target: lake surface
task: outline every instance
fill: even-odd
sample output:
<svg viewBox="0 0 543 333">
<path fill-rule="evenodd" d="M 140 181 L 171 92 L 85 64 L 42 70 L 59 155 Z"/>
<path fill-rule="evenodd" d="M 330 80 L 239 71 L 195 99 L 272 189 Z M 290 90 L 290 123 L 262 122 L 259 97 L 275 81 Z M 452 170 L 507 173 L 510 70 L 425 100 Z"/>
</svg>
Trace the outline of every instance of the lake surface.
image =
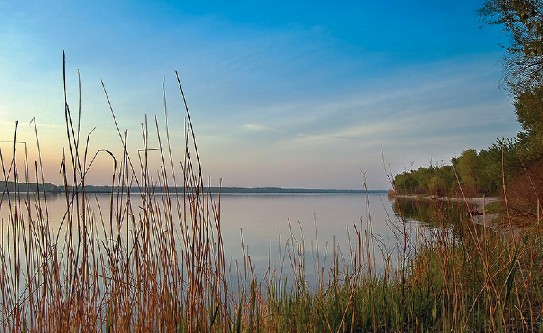
<svg viewBox="0 0 543 333">
<path fill-rule="evenodd" d="M 234 266 L 241 263 L 245 254 L 250 257 L 257 275 L 262 275 L 268 267 L 279 269 L 281 258 L 295 243 L 299 249 L 302 243 L 307 263 L 309 279 L 316 264 L 321 267 L 330 267 L 332 252 L 341 253 L 346 259 L 357 242 L 357 230 L 362 240 L 371 233 L 375 240 L 373 244 L 377 257 L 376 266 L 383 266 L 380 253 L 395 254 L 403 241 L 401 233 L 404 227 L 393 211 L 393 201 L 389 200 L 386 193 L 322 193 L 318 194 L 222 194 L 221 199 L 221 226 L 227 262 Z M 66 198 L 62 195 L 49 195 L 47 205 L 51 230 L 59 229 L 61 219 L 66 211 Z M 110 197 L 108 194 L 92 194 L 93 206 L 100 204 L 103 215 L 107 217 Z M 409 218 L 406 231 L 410 239 L 414 239 L 419 232 L 419 227 L 428 228 L 425 224 Z M 8 208 L 5 200 L 0 208 L 0 215 L 4 228 L 7 224 Z M 136 204 L 141 198 L 137 193 L 130 196 Z M 8 236 L 4 233 L 4 241 Z M 97 215 L 99 209 L 94 209 Z"/>
<path fill-rule="evenodd" d="M 418 220 L 412 216 L 404 219 L 405 227 L 394 211 L 394 200 L 389 200 L 386 193 L 373 193 L 367 194 L 358 193 L 354 194 L 315 194 L 277 195 L 222 195 L 221 200 L 221 217 L 226 253 L 234 260 L 239 259 L 242 252 L 241 233 L 243 231 L 243 243 L 249 247 L 248 252 L 256 268 L 257 273 L 267 269 L 269 260 L 275 266 L 280 255 L 291 232 L 299 242 L 303 238 L 309 275 L 311 275 L 317 251 L 322 259 L 325 255 L 328 259 L 324 266 L 329 266 L 334 242 L 346 258 L 357 240 L 356 228 L 364 239 L 365 231 L 371 231 L 374 239 L 373 243 L 377 268 L 383 269 L 382 253 L 389 254 L 392 265 L 396 263 L 398 252 L 403 250 L 403 231 L 407 235 L 411 253 L 417 241 L 417 237 L 427 235 L 435 226 Z"/>
<path fill-rule="evenodd" d="M 316 247 L 318 241 L 321 249 L 332 246 L 334 235 L 338 244 L 347 245 L 348 240 L 347 233 L 349 229 L 352 233 L 355 224 L 360 228 L 361 224 L 367 224 L 366 198 L 370 200 L 370 210 L 375 232 L 386 234 L 388 229 L 385 221 L 388 217 L 387 213 L 393 215 L 392 206 L 386 195 L 371 194 L 367 197 L 362 194 L 299 194 L 295 195 L 225 195 L 221 197 L 221 218 L 227 253 L 234 255 L 241 251 L 241 229 L 243 233 L 244 243 L 249 246 L 249 251 L 255 261 L 268 260 L 268 253 L 271 245 L 272 252 L 278 248 L 280 237 L 283 243 L 290 235 L 290 229 L 298 239 L 303 234 L 306 245 L 313 241 Z"/>
</svg>

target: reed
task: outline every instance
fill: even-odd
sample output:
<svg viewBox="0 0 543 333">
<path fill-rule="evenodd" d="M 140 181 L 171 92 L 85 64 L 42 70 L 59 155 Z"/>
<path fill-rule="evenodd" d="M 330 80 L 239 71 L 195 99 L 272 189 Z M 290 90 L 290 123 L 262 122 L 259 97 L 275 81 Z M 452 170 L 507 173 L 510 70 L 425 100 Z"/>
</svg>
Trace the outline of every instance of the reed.
<svg viewBox="0 0 543 333">
<path fill-rule="evenodd" d="M 85 136 L 81 132 L 81 97 L 75 116 L 67 102 L 65 65 L 63 67 L 65 128 L 67 141 L 60 166 L 65 210 L 58 229 L 52 226 L 37 123 L 32 122 L 38 154 L 36 161 L 29 161 L 26 143 L 19 142 L 17 122 L 9 153 L 0 149 L 0 165 L 4 182 L 13 182 L 15 187 L 3 186 L 0 207 L 7 217 L 1 221 L 0 276 L 0 315 L 2 332 L 37 332 L 94 331 L 117 332 L 330 332 L 541 331 L 542 327 L 543 296 L 541 228 L 539 224 L 512 231 L 476 225 L 467 214 L 459 222 L 451 222 L 445 202 L 435 202 L 434 228 L 417 229 L 400 214 L 390 214 L 388 223 L 395 237 L 390 244 L 373 233 L 370 200 L 365 200 L 367 214 L 348 228 L 349 242 L 343 249 L 339 244 L 319 244 L 318 224 L 315 218 L 315 239 L 308 243 L 302 225 L 289 225 L 289 234 L 280 241 L 278 260 L 270 260 L 262 276 L 256 270 L 241 232 L 242 260 L 227 262 L 221 233 L 220 198 L 206 191 L 194 128 L 180 78 L 176 75 L 186 121 L 183 145 L 171 142 L 165 93 L 163 122 L 156 116 L 150 124 L 146 116 L 142 128 L 142 149 L 133 154 L 127 146 L 128 133 L 121 130 L 104 82 L 104 92 L 123 150 L 118 156 L 106 149 L 90 152 L 91 132 Z M 103 208 L 95 195 L 86 192 L 87 176 L 95 160 L 103 157 L 111 159 L 111 183 L 108 206 Z M 182 148 L 182 162 L 175 161 L 174 147 Z M 159 167 L 155 171 L 149 162 L 158 155 Z"/>
<path fill-rule="evenodd" d="M 41 184 L 45 184 L 38 131 L 38 126 L 34 124 L 39 159 L 31 164 L 25 151 L 24 158 L 24 176 L 19 175 L 17 125 L 14 132 L 12 160 L 5 160 L 0 150 L 3 181 L 15 183 L 15 189 L 4 186 L 0 208 L 9 212 L 8 219 L 2 221 L 2 235 L 0 287 L 2 294 L 2 330 L 8 332 L 30 331 L 49 332 L 72 331 L 177 331 L 198 332 L 229 325 L 231 320 L 228 307 L 224 253 L 220 229 L 219 203 L 205 190 L 192 122 L 179 78 L 179 90 L 185 106 L 186 124 L 183 160 L 180 167 L 175 166 L 167 123 L 168 111 L 165 99 L 164 110 L 166 138 L 159 135 L 164 129 L 155 116 L 154 123 L 157 147 L 150 147 L 152 132 L 146 117 L 142 129 L 143 149 L 136 155 L 130 155 L 127 145 L 127 132 L 121 132 L 109 95 L 103 83 L 104 91 L 123 151 L 122 156 L 115 156 L 110 150 L 102 149 L 93 154 L 88 150 L 92 132 L 85 139 L 81 131 L 81 99 L 75 116 L 67 102 L 65 65 L 63 68 L 65 128 L 67 140 L 60 167 L 63 180 L 65 211 L 59 228 L 52 231 L 47 205 L 48 194 Z M 109 157 L 112 163 L 109 207 L 102 207 L 94 195 L 86 192 L 86 179 L 93 162 L 102 155 Z M 160 154 L 159 170 L 155 175 L 149 166 L 151 152 Z M 183 193 L 170 193 L 170 188 L 184 188 Z M 35 193 L 27 188 L 29 183 L 38 184 Z M 154 194 L 156 188 L 164 189 L 165 194 Z M 25 192 L 20 191 L 21 183 L 27 184 Z M 130 192 L 134 187 L 138 190 L 136 196 Z"/>
</svg>

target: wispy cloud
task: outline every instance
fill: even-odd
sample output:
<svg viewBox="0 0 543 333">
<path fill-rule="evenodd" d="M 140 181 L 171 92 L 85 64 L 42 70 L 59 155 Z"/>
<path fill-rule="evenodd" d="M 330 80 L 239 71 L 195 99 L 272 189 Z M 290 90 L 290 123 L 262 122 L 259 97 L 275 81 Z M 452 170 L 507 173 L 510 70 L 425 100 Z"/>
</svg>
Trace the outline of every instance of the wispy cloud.
<svg viewBox="0 0 543 333">
<path fill-rule="evenodd" d="M 252 123 L 251 124 L 247 124 L 243 125 L 243 128 L 250 131 L 255 132 L 278 132 L 278 130 L 274 128 L 260 124 L 256 124 Z"/>
</svg>

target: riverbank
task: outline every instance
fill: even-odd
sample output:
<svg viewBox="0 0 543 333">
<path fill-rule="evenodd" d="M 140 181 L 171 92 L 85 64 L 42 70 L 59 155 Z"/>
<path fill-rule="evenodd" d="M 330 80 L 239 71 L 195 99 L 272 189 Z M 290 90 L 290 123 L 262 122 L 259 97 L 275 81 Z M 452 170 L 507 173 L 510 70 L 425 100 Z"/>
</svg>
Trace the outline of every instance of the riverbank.
<svg viewBox="0 0 543 333">
<path fill-rule="evenodd" d="M 439 201 L 450 202 L 465 203 L 472 221 L 476 224 L 491 228 L 497 227 L 497 219 L 500 214 L 493 212 L 487 212 L 486 207 L 489 203 L 499 202 L 501 198 L 495 197 L 464 197 L 466 198 L 458 197 L 449 197 L 445 196 L 441 197 L 437 196 L 406 195 L 397 195 L 394 197 L 399 198 L 417 200 Z"/>
</svg>

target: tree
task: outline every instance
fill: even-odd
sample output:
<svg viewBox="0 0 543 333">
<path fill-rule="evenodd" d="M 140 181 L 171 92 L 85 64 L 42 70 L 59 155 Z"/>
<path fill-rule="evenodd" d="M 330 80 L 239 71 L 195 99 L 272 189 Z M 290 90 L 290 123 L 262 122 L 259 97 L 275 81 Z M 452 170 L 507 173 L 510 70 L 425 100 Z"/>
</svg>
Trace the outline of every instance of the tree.
<svg viewBox="0 0 543 333">
<path fill-rule="evenodd" d="M 518 120 L 523 129 L 517 136 L 520 147 L 521 158 L 525 163 L 529 163 L 543 159 L 543 85 L 517 94 L 515 101 L 515 106 Z"/>
<path fill-rule="evenodd" d="M 431 166 L 429 167 L 423 167 L 396 175 L 394 181 L 395 190 L 400 194 L 419 194 L 443 196 L 446 195 L 454 195 L 457 188 L 456 185 L 456 180 L 453 168 L 450 166 L 445 166 L 437 167 Z"/>
<path fill-rule="evenodd" d="M 479 158 L 477 152 L 473 149 L 469 149 L 462 152 L 461 157 L 455 158 L 454 157 L 452 161 L 460 180 L 462 186 L 464 191 L 470 194 L 474 194 L 479 192 L 480 185 L 479 181 L 480 175 L 480 163 Z"/>
<path fill-rule="evenodd" d="M 503 25 L 506 32 L 510 33 L 512 40 L 510 46 L 505 47 L 509 54 L 505 61 L 505 69 L 506 71 L 505 80 L 508 85 L 514 94 L 532 89 L 535 87 L 543 86 L 543 0 L 487 0 L 479 11 L 480 14 L 487 23 L 494 24 Z"/>
<path fill-rule="evenodd" d="M 509 54 L 505 61 L 505 80 L 515 99 L 515 110 L 517 118 L 523 129 L 517 136 L 516 144 L 517 156 L 526 166 L 543 159 L 543 0 L 486 0 L 480 12 L 487 23 L 503 25 L 505 31 L 511 34 L 511 45 L 506 48 Z"/>
<path fill-rule="evenodd" d="M 522 172 L 522 165 L 518 156 L 520 155 L 519 140 L 507 139 L 502 138 L 488 148 L 480 151 L 478 155 L 480 167 L 479 174 L 479 180 L 480 192 L 490 195 L 494 195 L 502 192 L 503 178 L 505 178 L 505 182 L 508 183 Z"/>
</svg>

